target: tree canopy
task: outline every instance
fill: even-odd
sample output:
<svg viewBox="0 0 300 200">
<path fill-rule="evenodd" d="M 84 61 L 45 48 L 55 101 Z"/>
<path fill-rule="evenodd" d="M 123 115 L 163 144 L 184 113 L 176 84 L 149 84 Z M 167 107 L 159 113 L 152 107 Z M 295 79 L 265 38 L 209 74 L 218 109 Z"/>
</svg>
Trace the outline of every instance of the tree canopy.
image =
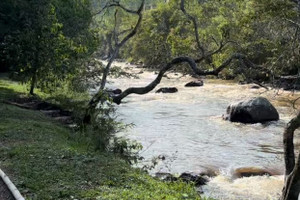
<svg viewBox="0 0 300 200">
<path fill-rule="evenodd" d="M 32 95 L 36 83 L 40 87 L 47 88 L 57 80 L 65 79 L 69 75 L 76 73 L 77 66 L 82 65 L 82 60 L 92 53 L 93 53 L 96 47 L 96 39 L 89 27 L 92 19 L 89 0 L 67 0 L 69 1 L 47 0 L 5 0 L 0 3 L 1 12 L 3 16 L 1 25 L 3 28 L 0 34 L 1 46 L 0 45 L 1 56 L 1 60 L 4 66 L 14 72 L 14 75 L 24 82 L 31 82 L 31 91 Z"/>
</svg>

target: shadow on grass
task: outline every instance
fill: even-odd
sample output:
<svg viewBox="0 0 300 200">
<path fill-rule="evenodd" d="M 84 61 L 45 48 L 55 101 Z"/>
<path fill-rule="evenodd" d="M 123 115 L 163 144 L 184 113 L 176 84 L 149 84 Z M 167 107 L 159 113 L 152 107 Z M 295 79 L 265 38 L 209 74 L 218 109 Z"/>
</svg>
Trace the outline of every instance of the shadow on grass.
<svg viewBox="0 0 300 200">
<path fill-rule="evenodd" d="M 9 99 L 13 99 L 18 97 L 23 93 L 19 93 L 12 89 L 7 89 L 9 88 L 2 87 L 2 84 L 0 84 L 0 101 L 8 100 Z"/>
</svg>

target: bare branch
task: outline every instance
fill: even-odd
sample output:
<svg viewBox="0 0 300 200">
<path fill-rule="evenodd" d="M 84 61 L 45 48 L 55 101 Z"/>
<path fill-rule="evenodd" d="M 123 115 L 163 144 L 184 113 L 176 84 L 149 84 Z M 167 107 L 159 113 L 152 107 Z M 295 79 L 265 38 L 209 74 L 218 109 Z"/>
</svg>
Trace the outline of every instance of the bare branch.
<svg viewBox="0 0 300 200">
<path fill-rule="evenodd" d="M 163 67 L 160 71 L 155 80 L 154 80 L 146 86 L 145 87 L 141 87 L 129 88 L 127 89 L 119 95 L 114 97 L 113 100 L 116 104 L 120 104 L 122 99 L 126 97 L 131 94 L 138 94 L 140 95 L 145 94 L 151 91 L 160 83 L 163 76 L 167 71 L 171 69 L 174 65 L 183 63 L 187 63 L 194 73 L 201 76 L 211 75 L 218 76 L 219 73 L 223 70 L 235 59 L 240 60 L 246 67 L 251 68 L 255 67 L 257 65 L 254 65 L 251 61 L 247 59 L 245 55 L 236 53 L 223 62 L 220 66 L 213 70 L 209 70 L 205 71 L 198 68 L 196 63 L 195 60 L 189 57 L 178 57 L 174 59 Z"/>
<path fill-rule="evenodd" d="M 135 35 L 137 31 L 141 24 L 142 20 L 143 17 L 142 12 L 144 6 L 145 0 L 142 0 L 142 2 L 140 6 L 137 11 L 134 12 L 134 14 L 138 14 L 139 17 L 137 22 L 135 26 L 129 34 L 128 32 L 128 36 L 127 34 L 120 43 L 117 43 L 113 54 L 109 60 L 109 61 L 103 73 L 102 80 L 100 88 L 100 90 L 103 90 L 105 86 L 107 77 L 108 74 L 112 63 L 117 56 L 119 52 L 119 49 L 131 38 Z M 118 2 L 117 5 L 120 5 Z M 128 12 L 131 13 L 133 12 Z"/>
<path fill-rule="evenodd" d="M 142 15 L 142 11 L 144 6 L 145 0 L 143 0 L 139 8 L 136 12 L 136 15 L 137 13 L 139 17 L 137 22 L 133 30 L 125 37 L 124 38 L 118 45 L 120 47 L 124 45 L 129 39 L 135 35 L 137 31 L 141 24 L 143 16 Z"/>
<path fill-rule="evenodd" d="M 105 68 L 102 76 L 100 88 L 99 89 L 89 102 L 88 107 L 87 107 L 83 122 L 86 124 L 90 123 L 92 118 L 92 114 L 95 109 L 97 105 L 101 100 L 102 92 L 106 84 L 107 77 L 109 73 L 110 69 L 111 66 L 114 60 L 118 55 L 120 48 L 131 38 L 135 35 L 137 31 L 141 24 L 143 16 L 142 13 L 144 7 L 145 1 L 146 0 L 142 0 L 142 1 L 138 10 L 134 11 L 130 10 L 119 4 L 119 2 L 114 2 L 111 4 L 104 7 L 106 8 L 116 6 L 121 8 L 127 12 L 129 13 L 136 14 L 139 16 L 138 20 L 135 26 L 131 31 L 131 32 L 126 35 L 120 43 L 116 43 L 116 45 L 114 51 L 109 59 L 109 60 Z M 116 36 L 116 30 L 114 30 L 115 34 Z M 115 21 L 116 19 L 116 14 L 115 16 Z M 114 40 L 117 41 L 117 39 Z"/>
<path fill-rule="evenodd" d="M 113 34 L 115 42 L 115 44 L 118 44 L 118 40 L 117 25 L 117 19 L 118 9 L 116 9 L 114 16 L 114 18 L 115 22 L 113 23 L 115 23 L 114 26 Z"/>
<path fill-rule="evenodd" d="M 186 1 L 182 0 L 181 1 L 180 7 L 183 13 L 193 22 L 194 30 L 195 37 L 196 41 L 198 47 L 201 52 L 202 57 L 206 56 L 205 55 L 205 50 L 204 48 L 200 43 L 199 35 L 198 30 L 198 26 L 196 18 L 187 13 L 187 11 L 185 9 L 185 2 Z"/>
<path fill-rule="evenodd" d="M 205 55 L 200 58 L 196 59 L 195 60 L 196 63 L 199 63 L 205 60 L 205 59 L 214 55 L 221 52 L 223 49 L 223 48 L 227 46 L 227 44 L 232 43 L 237 43 L 234 41 L 226 41 L 225 43 L 221 42 L 219 45 L 218 49 L 217 49 L 214 51 L 212 51 Z M 217 43 L 216 40 L 215 42 Z"/>
<path fill-rule="evenodd" d="M 140 11 L 141 13 L 140 8 L 137 10 L 133 10 L 129 9 L 122 5 L 118 2 L 110 2 L 112 3 L 107 3 L 102 9 L 94 14 L 95 15 L 101 14 L 103 11 L 111 7 L 119 7 L 125 11 L 125 12 L 133 14 L 139 14 Z"/>
</svg>

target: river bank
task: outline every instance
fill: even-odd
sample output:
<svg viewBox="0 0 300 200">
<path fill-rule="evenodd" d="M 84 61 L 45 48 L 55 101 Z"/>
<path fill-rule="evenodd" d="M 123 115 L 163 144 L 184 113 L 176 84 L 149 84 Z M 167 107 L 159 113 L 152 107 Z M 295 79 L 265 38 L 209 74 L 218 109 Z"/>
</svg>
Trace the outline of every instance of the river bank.
<svg viewBox="0 0 300 200">
<path fill-rule="evenodd" d="M 124 104 L 118 106 L 119 119 L 128 123 L 135 123 L 134 128 L 119 135 L 140 142 L 144 147 L 140 155 L 145 158 L 139 165 L 150 165 L 154 157 L 164 156 L 165 160 L 158 163 L 152 173 L 165 173 L 180 174 L 187 171 L 197 173 L 212 171 L 216 174 L 207 185 L 203 187 L 205 194 L 220 199 L 277 199 L 281 192 L 283 185 L 283 173 L 284 167 L 283 156 L 282 135 L 285 125 L 295 114 L 297 110 L 292 108 L 293 100 L 300 96 L 299 92 L 294 92 L 272 89 L 267 90 L 261 87 L 253 87 L 253 84 L 243 85 L 230 81 L 204 79 L 204 87 L 186 88 L 185 84 L 196 79 L 189 76 L 183 76 L 178 73 L 168 73 L 159 86 L 153 91 L 145 95 L 131 95 L 124 99 Z M 233 123 L 223 120 L 222 116 L 226 111 L 227 106 L 231 103 L 248 98 L 258 96 L 267 97 L 280 113 L 280 121 L 263 124 L 249 124 Z M 155 72 L 146 70 L 127 63 L 117 62 L 114 64 L 139 77 L 137 78 L 120 77 L 116 79 L 110 79 L 110 86 L 124 90 L 130 87 L 136 87 L 145 86 L 157 76 Z M 234 177 L 235 171 L 240 168 L 250 168 L 253 167 L 272 171 L 277 176 Z M 176 87 L 179 92 L 170 94 L 158 94 L 154 92 L 161 87 Z M 294 143 L 299 146 L 299 136 Z"/>
<path fill-rule="evenodd" d="M 16 98 L 20 96 L 26 96 L 26 87 L 10 80 L 1 78 L 0 85 L 0 166 L 10 178 L 26 199 L 111 199 L 181 199 L 201 199 L 193 186 L 182 182 L 169 183 L 160 181 L 148 175 L 144 172 L 138 169 L 134 169 L 130 165 L 117 155 L 112 153 L 95 151 L 93 146 L 85 142 L 84 138 L 81 134 L 48 117 L 41 112 L 17 107 L 3 103 L 3 101 Z"/>
</svg>

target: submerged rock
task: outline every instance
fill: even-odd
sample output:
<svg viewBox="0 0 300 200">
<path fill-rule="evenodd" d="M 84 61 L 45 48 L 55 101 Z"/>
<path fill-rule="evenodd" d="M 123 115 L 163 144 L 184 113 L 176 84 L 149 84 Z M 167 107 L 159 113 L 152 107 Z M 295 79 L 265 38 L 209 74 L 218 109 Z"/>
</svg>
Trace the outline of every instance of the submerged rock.
<svg viewBox="0 0 300 200">
<path fill-rule="evenodd" d="M 237 168 L 234 172 L 234 177 L 239 178 L 245 177 L 258 176 L 262 176 L 266 175 L 268 176 L 277 175 L 268 170 L 262 168 L 256 167 L 245 167 L 243 168 Z"/>
<path fill-rule="evenodd" d="M 208 182 L 208 178 L 206 178 L 200 175 L 192 173 L 185 172 L 183 173 L 178 177 L 175 176 L 169 173 L 168 173 L 159 172 L 155 174 L 155 177 L 159 178 L 160 180 L 167 181 L 176 181 L 180 180 L 189 183 L 194 183 L 196 187 L 204 185 Z"/>
<path fill-rule="evenodd" d="M 185 87 L 199 87 L 204 85 L 202 84 L 204 84 L 202 80 L 198 80 L 196 81 L 192 81 L 186 84 Z"/>
<path fill-rule="evenodd" d="M 191 182 L 195 184 L 195 186 L 199 186 L 204 185 L 208 182 L 208 179 L 196 174 L 190 173 L 184 172 L 186 173 L 182 173 L 179 177 L 180 180 L 190 183 Z"/>
<path fill-rule="evenodd" d="M 254 85 L 249 88 L 251 89 L 260 89 L 260 86 L 256 85 Z"/>
<path fill-rule="evenodd" d="M 174 93 L 178 92 L 178 89 L 175 87 L 164 87 L 166 88 L 161 88 L 156 91 L 156 93 Z"/>
<path fill-rule="evenodd" d="M 226 116 L 224 117 L 225 119 L 233 122 L 252 123 L 258 123 L 270 121 L 279 120 L 279 115 L 277 111 L 273 105 L 265 98 L 261 97 L 255 97 L 257 98 L 252 98 L 248 100 L 235 103 L 228 106 Z"/>
</svg>

